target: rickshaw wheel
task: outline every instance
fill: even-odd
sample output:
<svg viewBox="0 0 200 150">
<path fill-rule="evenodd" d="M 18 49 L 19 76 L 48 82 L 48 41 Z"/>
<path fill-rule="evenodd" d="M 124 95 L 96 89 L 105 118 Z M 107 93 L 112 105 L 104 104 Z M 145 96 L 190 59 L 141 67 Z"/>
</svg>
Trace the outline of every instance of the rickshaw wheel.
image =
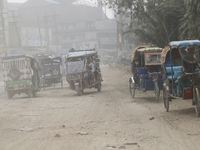
<svg viewBox="0 0 200 150">
<path fill-rule="evenodd" d="M 164 87 L 163 88 L 163 96 L 164 106 L 166 110 L 167 113 L 169 110 L 169 100 L 168 93 Z"/>
<path fill-rule="evenodd" d="M 97 88 L 98 92 L 101 92 L 101 83 L 98 83 Z"/>
<path fill-rule="evenodd" d="M 8 99 L 12 99 L 13 98 L 13 94 L 9 92 L 7 92 Z"/>
<path fill-rule="evenodd" d="M 33 98 L 33 93 L 32 89 L 28 89 L 28 93 L 27 94 L 29 98 Z"/>
<path fill-rule="evenodd" d="M 130 84 L 129 88 L 130 86 L 130 94 L 133 99 L 135 95 L 135 85 L 131 80 Z"/>
<path fill-rule="evenodd" d="M 83 91 L 77 84 L 76 89 L 77 93 L 80 97 L 83 93 Z"/>
<path fill-rule="evenodd" d="M 200 117 L 200 103 L 199 92 L 198 88 L 195 88 L 195 108 L 197 116 L 198 117 Z"/>
<path fill-rule="evenodd" d="M 158 82 L 154 82 L 154 90 L 156 98 L 157 103 L 159 103 L 159 99 L 160 91 L 158 84 Z"/>
</svg>

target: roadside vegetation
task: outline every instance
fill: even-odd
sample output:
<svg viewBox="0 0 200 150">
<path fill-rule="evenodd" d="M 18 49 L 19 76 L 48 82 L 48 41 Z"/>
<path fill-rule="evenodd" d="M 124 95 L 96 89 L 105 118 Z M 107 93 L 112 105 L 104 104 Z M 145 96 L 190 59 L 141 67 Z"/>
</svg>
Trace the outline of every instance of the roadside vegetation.
<svg viewBox="0 0 200 150">
<path fill-rule="evenodd" d="M 101 5 L 105 5 L 114 11 L 117 17 L 121 16 L 124 19 L 120 22 L 122 26 L 123 30 L 123 36 L 130 41 L 141 41 L 144 43 L 155 45 L 161 47 L 166 46 L 170 41 L 183 40 L 189 40 L 200 39 L 200 4 L 198 0 L 139 0 L 103 0 Z"/>
</svg>

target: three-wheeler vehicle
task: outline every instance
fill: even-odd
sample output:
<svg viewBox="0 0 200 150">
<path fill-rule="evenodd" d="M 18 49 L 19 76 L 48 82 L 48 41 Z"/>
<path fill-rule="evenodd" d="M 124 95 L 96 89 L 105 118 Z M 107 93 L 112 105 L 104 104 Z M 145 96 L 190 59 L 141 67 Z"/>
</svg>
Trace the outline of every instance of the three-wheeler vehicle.
<svg viewBox="0 0 200 150">
<path fill-rule="evenodd" d="M 61 72 L 62 59 L 60 57 L 57 57 L 53 58 L 44 58 L 42 64 L 43 62 L 43 81 L 42 79 L 43 83 L 43 89 L 45 89 L 45 87 L 53 86 L 51 85 L 54 84 L 54 88 L 55 88 L 55 84 L 60 83 L 61 83 L 61 88 L 63 88 L 63 81 L 62 76 L 63 76 Z"/>
<path fill-rule="evenodd" d="M 67 55 L 68 57 L 69 50 L 64 50 L 66 51 L 60 51 L 60 56 L 62 60 L 62 73 L 64 77 L 66 73 L 66 71 L 65 73 L 66 69 L 65 66 L 66 68 L 65 63 Z"/>
<path fill-rule="evenodd" d="M 161 56 L 162 48 L 157 47 L 139 46 L 133 51 L 132 61 L 131 61 L 133 77 L 132 76 L 129 80 L 129 85 L 131 97 L 134 98 L 136 89 L 143 91 L 143 92 L 148 91 L 154 91 L 156 97 L 156 101 L 159 102 L 160 89 L 161 91 L 163 82 L 161 71 Z"/>
<path fill-rule="evenodd" d="M 37 61 L 40 69 L 39 74 L 40 79 L 41 83 L 40 81 L 40 87 L 43 87 L 44 88 L 43 82 L 44 83 L 43 81 L 44 77 L 44 70 L 43 66 L 44 68 L 43 61 L 44 59 L 53 58 L 55 58 L 54 54 L 50 52 L 42 52 L 34 54 L 33 53 L 33 58 Z M 46 84 L 46 86 L 51 86 L 51 84 L 49 85 Z"/>
<path fill-rule="evenodd" d="M 96 51 L 94 50 L 96 49 L 92 49 L 90 50 L 84 50 L 74 52 L 70 52 L 66 60 L 66 66 L 67 80 L 70 86 L 70 89 L 73 90 L 77 91 L 77 93 L 80 97 L 83 93 L 84 89 L 89 88 L 96 88 L 98 91 L 99 92 L 101 91 L 101 87 L 102 77 L 100 69 L 98 56 Z"/>
<path fill-rule="evenodd" d="M 162 64 L 164 81 L 163 88 L 163 94 L 164 106 L 167 112 L 169 111 L 169 102 L 173 99 L 180 99 L 185 100 L 192 99 L 192 105 L 196 105 L 195 106 L 196 113 L 199 118 L 200 114 L 200 98 L 199 93 L 200 89 L 199 85 L 200 77 L 199 72 L 200 50 L 200 41 L 198 40 L 188 40 L 184 41 L 173 41 L 168 44 L 163 50 L 162 55 Z"/>
<path fill-rule="evenodd" d="M 35 97 L 37 96 L 37 92 L 40 90 L 39 83 L 39 76 L 38 74 L 39 70 L 39 66 L 37 62 L 34 58 L 23 55 L 19 55 L 21 56 L 12 56 L 3 58 L 2 61 L 3 77 L 5 84 L 5 91 L 7 91 L 7 95 L 9 99 L 12 99 L 15 94 L 21 95 L 19 94 L 24 93 L 26 93 L 27 94 L 29 98 Z"/>
</svg>

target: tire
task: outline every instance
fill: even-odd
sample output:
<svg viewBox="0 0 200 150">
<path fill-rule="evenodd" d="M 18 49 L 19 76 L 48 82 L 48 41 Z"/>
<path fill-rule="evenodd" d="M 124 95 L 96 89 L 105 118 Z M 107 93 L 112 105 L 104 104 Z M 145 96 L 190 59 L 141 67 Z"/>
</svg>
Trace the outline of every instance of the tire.
<svg viewBox="0 0 200 150">
<path fill-rule="evenodd" d="M 198 117 L 200 117 L 200 103 L 199 92 L 198 88 L 195 88 L 195 108 L 197 116 Z"/>
<path fill-rule="evenodd" d="M 98 83 L 97 88 L 98 92 L 101 92 L 101 83 Z"/>
<path fill-rule="evenodd" d="M 131 81 L 129 86 L 130 90 L 130 94 L 133 99 L 135 95 L 135 83 L 134 83 Z"/>
<path fill-rule="evenodd" d="M 33 91 L 33 97 L 37 97 L 37 91 Z"/>
<path fill-rule="evenodd" d="M 32 89 L 28 89 L 28 93 L 27 94 L 29 98 L 33 98 L 33 93 Z"/>
<path fill-rule="evenodd" d="M 166 110 L 167 113 L 169 110 L 169 98 L 168 93 L 164 87 L 163 88 L 163 96 L 164 106 Z"/>
<path fill-rule="evenodd" d="M 156 98 L 157 103 L 159 103 L 159 99 L 160 91 L 158 84 L 158 82 L 154 82 L 154 90 Z"/>
<path fill-rule="evenodd" d="M 78 96 L 80 96 L 84 93 L 83 92 L 79 86 L 77 84 L 76 89 Z"/>
<path fill-rule="evenodd" d="M 18 80 L 21 74 L 20 70 L 16 68 L 12 68 L 9 73 L 10 78 L 14 80 Z"/>
<path fill-rule="evenodd" d="M 13 98 L 13 94 L 11 92 L 7 92 L 8 99 L 12 99 Z"/>
</svg>

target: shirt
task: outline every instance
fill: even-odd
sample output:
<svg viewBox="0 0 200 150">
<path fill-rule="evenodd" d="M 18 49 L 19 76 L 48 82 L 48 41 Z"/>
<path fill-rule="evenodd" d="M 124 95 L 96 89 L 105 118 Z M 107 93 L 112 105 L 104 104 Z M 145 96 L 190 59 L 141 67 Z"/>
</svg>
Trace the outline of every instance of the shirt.
<svg viewBox="0 0 200 150">
<path fill-rule="evenodd" d="M 190 63 L 186 62 L 183 58 L 182 62 L 183 61 L 186 74 L 187 73 L 193 73 L 195 71 L 197 64 L 198 63 Z"/>
</svg>

